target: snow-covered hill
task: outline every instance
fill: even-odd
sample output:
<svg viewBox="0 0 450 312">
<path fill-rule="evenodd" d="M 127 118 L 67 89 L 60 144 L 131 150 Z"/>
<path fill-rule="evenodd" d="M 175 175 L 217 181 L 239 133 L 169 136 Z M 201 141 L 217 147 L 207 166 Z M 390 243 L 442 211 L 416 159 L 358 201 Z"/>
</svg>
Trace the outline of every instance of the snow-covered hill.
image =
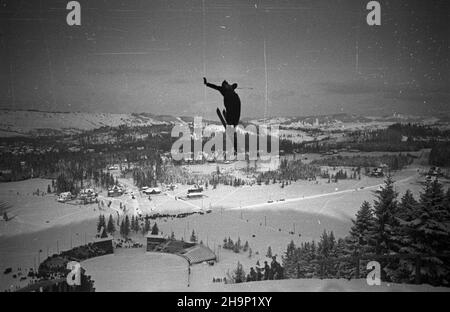
<svg viewBox="0 0 450 312">
<path fill-rule="evenodd" d="M 21 110 L 17 111 L 9 110 L 0 110 L 0 126 L 1 136 L 26 135 L 35 135 L 66 134 L 75 133 L 86 130 L 91 130 L 105 126 L 116 127 L 121 125 L 134 126 L 142 126 L 170 124 L 175 121 L 175 118 L 168 116 L 156 116 L 144 113 L 140 114 L 125 114 L 103 113 L 69 112 L 53 112 L 31 111 Z"/>
<path fill-rule="evenodd" d="M 193 117 L 182 117 L 166 115 L 155 115 L 148 113 L 100 113 L 78 112 L 50 112 L 30 110 L 0 110 L 0 137 L 27 135 L 46 135 L 69 134 L 100 128 L 105 126 L 116 127 L 123 125 L 130 126 L 168 125 L 182 122 L 193 125 Z M 242 120 L 244 125 L 252 124 L 257 125 L 265 124 L 269 126 L 274 125 L 280 126 L 282 136 L 286 135 L 290 136 L 292 131 L 297 132 L 306 129 L 336 130 L 341 129 L 351 130 L 384 128 L 396 122 L 410 122 L 426 124 L 434 124 L 439 122 L 439 118 L 431 117 L 409 116 L 399 114 L 381 117 L 365 117 L 357 115 L 341 114 L 298 117 L 273 117 L 265 119 Z M 203 120 L 213 130 L 221 130 L 222 126 L 218 120 Z"/>
<path fill-rule="evenodd" d="M 427 116 L 417 116 L 396 114 L 385 116 L 370 116 L 372 117 L 341 113 L 343 114 L 337 114 L 313 116 L 307 116 L 299 117 L 295 116 L 291 117 L 274 117 L 263 119 L 249 120 L 250 123 L 257 124 L 279 125 L 281 129 L 289 129 L 293 130 L 297 129 L 312 129 L 331 130 L 329 131 L 346 129 L 347 130 L 351 130 L 374 129 L 385 128 L 394 123 L 418 123 L 431 125 L 440 122 L 439 118 Z"/>
</svg>

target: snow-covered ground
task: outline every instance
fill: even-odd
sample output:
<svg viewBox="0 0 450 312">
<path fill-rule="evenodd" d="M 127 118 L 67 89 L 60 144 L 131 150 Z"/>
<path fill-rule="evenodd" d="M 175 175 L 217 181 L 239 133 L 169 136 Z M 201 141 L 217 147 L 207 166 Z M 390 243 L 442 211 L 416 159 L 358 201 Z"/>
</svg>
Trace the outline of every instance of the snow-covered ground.
<svg viewBox="0 0 450 312">
<path fill-rule="evenodd" d="M 292 279 L 288 280 L 264 281 L 236 284 L 229 284 L 222 287 L 211 287 L 210 291 L 224 291 L 261 292 L 449 292 L 450 288 L 440 287 L 435 287 L 428 285 L 415 285 L 405 284 L 383 283 L 380 285 L 369 286 L 365 279 L 352 280 L 338 279 Z"/>
<path fill-rule="evenodd" d="M 114 254 L 90 259 L 82 262 L 81 266 L 85 269 L 87 274 L 92 276 L 95 282 L 94 286 L 97 291 L 173 291 L 187 289 L 188 267 L 187 260 L 179 256 L 171 254 L 155 253 L 148 253 L 141 249 L 117 249 Z"/>
<path fill-rule="evenodd" d="M 374 129 L 378 129 L 385 128 L 394 123 L 411 123 L 434 124 L 439 123 L 439 118 L 428 116 L 419 116 L 395 114 L 390 116 L 364 116 L 349 114 L 334 114 L 330 115 L 306 116 L 275 117 L 263 119 L 251 120 L 249 122 L 257 125 L 262 124 L 275 125 L 279 125 L 286 129 L 308 129 L 320 129 L 328 131 L 337 130 L 351 130 Z"/>
<path fill-rule="evenodd" d="M 76 205 L 57 203 L 54 195 L 37 196 L 32 194 L 36 189 L 45 190 L 51 181 L 42 179 L 36 179 L 0 184 L 0 199 L 13 205 L 9 212 L 16 217 L 8 222 L 0 221 L 0 274 L 7 267 L 19 268 L 32 267 L 49 254 L 91 241 L 96 231 L 96 223 L 99 213 L 116 215 L 121 203 L 129 208 L 131 213 L 136 207 L 144 213 L 163 212 L 174 213 L 212 209 L 212 213 L 201 215 L 197 214 L 184 218 L 166 218 L 156 220 L 161 231 L 167 235 L 173 231 L 178 240 L 182 237 L 187 241 L 193 229 L 201 241 L 219 255 L 219 263 L 212 267 L 193 266 L 193 278 L 201 278 L 201 282 L 212 281 L 212 277 L 224 277 L 227 271 L 235 268 L 237 261 L 241 262 L 247 272 L 258 260 L 263 263 L 267 249 L 271 245 L 274 254 L 280 257 L 291 239 L 297 244 L 319 238 L 324 229 L 334 232 L 336 237 L 342 237 L 348 234 L 352 219 L 364 199 L 371 201 L 375 189 L 383 180 L 365 177 L 361 180 L 349 180 L 329 184 L 321 180 L 316 185 L 314 182 L 300 181 L 281 188 L 279 184 L 275 184 L 238 188 L 220 185 L 214 190 L 210 188 L 204 192 L 206 196 L 202 199 L 190 200 L 175 200 L 175 196 L 185 196 L 188 186 L 181 186 L 164 194 L 152 196 L 151 202 L 133 187 L 131 181 L 127 182 L 130 191 L 135 190 L 135 200 L 129 193 L 117 198 L 106 198 L 103 191 L 101 198 L 106 201 L 112 200 L 111 208 L 100 212 L 97 205 Z M 423 188 L 418 182 L 418 172 L 414 167 L 397 173 L 394 177 L 397 182 L 395 186 L 400 195 L 409 187 L 415 195 Z M 242 243 L 248 241 L 253 254 L 251 259 L 247 253 L 236 254 L 218 247 L 226 236 L 236 241 L 239 236 Z M 0 278 L 0 288 L 3 289 L 16 281 L 2 274 Z M 143 240 L 141 235 L 137 233 L 136 238 Z M 211 287 L 216 287 L 215 283 L 211 283 Z"/>
<path fill-rule="evenodd" d="M 114 254 L 90 259 L 82 262 L 82 266 L 95 282 L 96 291 L 104 292 L 115 291 L 176 291 L 180 292 L 187 291 L 240 291 L 261 292 L 272 291 L 276 292 L 289 291 L 311 291 L 316 292 L 320 291 L 333 292 L 359 292 L 363 291 L 380 292 L 435 291 L 449 292 L 450 288 L 438 287 L 433 287 L 429 285 L 417 285 L 388 283 L 384 282 L 380 285 L 369 286 L 365 279 L 352 280 L 340 279 L 301 279 L 264 281 L 235 284 L 213 283 L 211 275 L 218 277 L 226 264 L 221 261 L 213 266 L 205 264 L 196 264 L 191 267 L 191 274 L 188 273 L 188 265 L 185 259 L 177 255 L 158 253 L 148 253 L 141 249 L 121 249 Z"/>
<path fill-rule="evenodd" d="M 0 238 L 4 236 L 9 236 L 34 232 L 71 223 L 82 222 L 99 216 L 98 204 L 80 205 L 71 202 L 65 203 L 60 203 L 56 201 L 57 197 L 55 194 L 33 195 L 39 188 L 40 194 L 47 191 L 47 185 L 51 184 L 51 180 L 45 179 L 31 179 L 17 182 L 0 183 L 0 199 L 9 203 L 12 207 L 7 211 L 8 215 L 12 220 L 5 222 L 0 222 Z M 101 213 L 113 213 L 113 210 L 105 208 Z"/>
<path fill-rule="evenodd" d="M 46 129 L 59 131 L 67 133 L 78 132 L 81 130 L 91 130 L 105 126 L 116 127 L 121 125 L 136 126 L 142 126 L 168 124 L 168 122 L 146 115 L 141 114 L 97 113 L 75 112 L 66 113 L 62 112 L 19 111 L 7 110 L 0 110 L 0 126 L 3 136 L 21 134 L 25 134 Z"/>
<path fill-rule="evenodd" d="M 178 122 L 187 123 L 181 117 L 159 116 L 148 114 L 76 112 L 53 112 L 22 110 L 0 110 L 0 137 L 13 136 L 33 133 L 48 134 L 61 132 L 66 133 L 72 133 L 99 128 L 104 126 L 117 127 L 121 125 L 136 126 L 144 126 L 166 124 Z M 419 116 L 402 116 L 398 115 L 385 117 L 366 117 L 354 115 L 340 114 L 336 115 L 329 115 L 302 117 L 276 117 L 268 119 L 252 120 L 247 122 L 257 126 L 262 124 L 269 125 L 279 125 L 282 130 L 281 136 L 289 135 L 294 142 L 312 140 L 311 134 L 300 129 L 308 129 L 321 130 L 325 133 L 315 138 L 319 139 L 325 135 L 330 135 L 331 131 L 342 130 L 349 131 L 354 130 L 383 129 L 396 122 L 410 122 L 428 124 L 438 124 L 442 127 L 449 127 L 447 122 L 438 123 L 440 118 Z M 211 123 L 207 121 L 208 127 L 212 130 L 222 131 L 222 126 L 218 123 Z"/>
</svg>

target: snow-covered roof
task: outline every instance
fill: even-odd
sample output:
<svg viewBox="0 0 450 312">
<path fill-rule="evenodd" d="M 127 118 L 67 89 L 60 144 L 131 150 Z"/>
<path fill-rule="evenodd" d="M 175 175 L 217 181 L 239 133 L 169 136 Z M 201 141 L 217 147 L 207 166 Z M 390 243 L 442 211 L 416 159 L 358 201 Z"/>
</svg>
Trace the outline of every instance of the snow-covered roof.
<svg viewBox="0 0 450 312">
<path fill-rule="evenodd" d="M 94 242 L 101 242 L 106 241 L 113 240 L 113 237 L 109 235 L 107 237 L 103 238 L 96 238 L 95 237 Z"/>
<path fill-rule="evenodd" d="M 94 189 L 90 188 L 88 188 L 81 190 L 80 194 L 81 193 L 95 193 Z"/>
<path fill-rule="evenodd" d="M 166 237 L 161 234 L 150 234 L 150 233 L 146 235 L 146 238 L 155 238 L 166 239 L 164 238 Z"/>
<path fill-rule="evenodd" d="M 157 193 L 161 193 L 161 189 L 157 188 L 148 188 L 143 191 L 143 192 L 147 194 Z"/>
</svg>

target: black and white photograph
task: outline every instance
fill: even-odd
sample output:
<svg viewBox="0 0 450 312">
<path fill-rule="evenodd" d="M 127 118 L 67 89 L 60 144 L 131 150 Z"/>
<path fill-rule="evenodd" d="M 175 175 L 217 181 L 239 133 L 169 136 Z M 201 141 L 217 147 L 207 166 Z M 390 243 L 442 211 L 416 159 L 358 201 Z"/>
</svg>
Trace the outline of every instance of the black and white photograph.
<svg viewBox="0 0 450 312">
<path fill-rule="evenodd" d="M 280 304 L 270 293 L 311 292 L 450 292 L 450 2 L 443 0 L 0 0 L 0 292 L 119 292 L 176 293 L 171 306 L 182 308 L 271 308 Z M 208 294 L 228 293 L 219 300 L 209 299 Z M 196 299 L 190 293 L 197 293 L 205 299 Z"/>
</svg>

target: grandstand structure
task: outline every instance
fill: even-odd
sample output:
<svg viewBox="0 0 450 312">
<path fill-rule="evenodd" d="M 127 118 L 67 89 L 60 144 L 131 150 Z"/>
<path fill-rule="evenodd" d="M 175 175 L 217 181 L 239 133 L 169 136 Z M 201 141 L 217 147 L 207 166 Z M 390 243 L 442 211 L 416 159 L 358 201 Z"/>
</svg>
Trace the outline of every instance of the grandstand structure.
<svg viewBox="0 0 450 312">
<path fill-rule="evenodd" d="M 10 208 L 12 208 L 12 206 L 9 202 L 3 201 L 1 199 L 0 204 L 0 220 L 8 221 L 11 217 L 7 213 Z"/>
<path fill-rule="evenodd" d="M 146 248 L 147 252 L 159 252 L 175 254 L 180 256 L 186 259 L 189 264 L 193 264 L 205 262 L 216 261 L 217 259 L 216 255 L 211 249 L 204 245 L 191 242 L 187 242 L 166 238 L 161 235 L 156 235 L 148 234 L 147 237 L 147 246 Z"/>
<path fill-rule="evenodd" d="M 215 261 L 218 259 L 212 250 L 206 246 L 199 244 L 184 250 L 186 251 L 185 252 L 181 254 L 190 264 L 200 263 L 204 262 Z"/>
</svg>

